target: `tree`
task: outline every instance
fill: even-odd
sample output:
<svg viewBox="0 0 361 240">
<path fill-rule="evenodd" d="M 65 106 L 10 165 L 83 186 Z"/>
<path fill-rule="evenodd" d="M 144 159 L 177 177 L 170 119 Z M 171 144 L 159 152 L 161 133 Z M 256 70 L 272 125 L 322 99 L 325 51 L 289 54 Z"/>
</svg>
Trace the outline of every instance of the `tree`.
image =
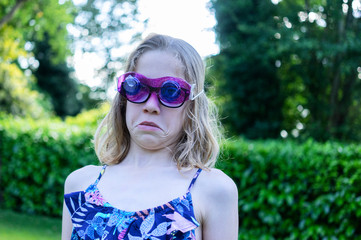
<svg viewBox="0 0 361 240">
<path fill-rule="evenodd" d="M 296 137 L 300 134 L 304 137 L 310 136 L 319 140 L 335 139 L 354 140 L 360 135 L 360 97 L 358 93 L 361 88 L 360 73 L 361 52 L 360 31 L 361 4 L 359 0 L 337 1 L 302 1 L 298 0 L 268 1 L 236 1 L 232 3 L 212 0 L 218 23 L 216 29 L 221 48 L 221 52 L 217 58 L 223 58 L 222 67 L 224 82 L 234 90 L 230 82 L 235 79 L 242 89 L 249 85 L 246 81 L 252 82 L 264 73 L 264 78 L 257 84 L 259 89 L 248 93 L 252 95 L 274 92 L 275 102 L 266 110 L 272 114 L 281 111 L 282 129 L 292 133 Z M 257 99 L 252 96 L 237 99 L 244 101 L 238 104 L 250 104 L 262 105 L 266 98 Z M 256 118 L 241 107 L 237 117 L 248 119 L 241 121 L 258 122 Z M 263 88 L 265 79 L 274 79 L 272 88 L 280 89 L 278 93 L 270 88 Z M 236 101 L 239 91 L 233 91 L 233 95 L 229 94 L 232 104 Z M 269 63 L 270 71 L 263 65 L 255 66 L 256 62 Z M 229 73 L 237 69 L 244 69 L 240 74 L 233 75 Z M 275 121 L 264 114 L 266 123 Z M 246 127 L 235 130 L 241 133 L 247 132 Z M 245 81 L 239 75 L 245 73 Z M 271 96 L 268 101 L 274 101 Z M 232 117 L 234 123 L 238 120 Z M 271 64 L 277 65 L 272 69 Z M 237 111 L 235 106 L 232 110 Z"/>
<path fill-rule="evenodd" d="M 15 34 L 7 35 L 2 35 L 2 40 L 14 42 L 13 46 L 17 46 L 19 50 L 23 49 L 26 54 L 17 54 L 6 57 L 7 63 L 16 66 L 17 70 L 29 73 L 29 69 L 34 72 L 39 79 L 34 82 L 39 84 L 35 89 L 42 89 L 46 96 L 53 96 L 52 101 L 55 111 L 60 115 L 77 113 L 79 106 L 90 107 L 101 100 L 92 97 L 99 94 L 92 94 L 86 86 L 79 87 L 77 81 L 69 74 L 71 70 L 68 66 L 69 58 L 76 45 L 83 45 L 84 51 L 100 51 L 105 58 L 104 65 L 100 71 L 106 83 L 115 76 L 115 67 L 120 65 L 113 62 L 119 62 L 121 58 L 112 54 L 113 50 L 119 46 L 118 35 L 120 31 L 128 28 L 136 17 L 135 0 L 114 0 L 110 1 L 88 0 L 85 4 L 74 6 L 70 0 L 41 0 L 37 1 L 19 0 L 0 0 L 0 32 L 9 29 Z M 12 94 L 9 90 L 17 88 L 8 84 L 14 84 L 10 80 L 7 84 L 2 84 L 3 91 Z M 50 83 L 51 79 L 57 82 L 57 86 L 65 86 L 56 88 Z M 79 97 L 87 103 L 79 103 L 75 96 Z M 34 84 L 28 84 L 22 86 L 30 89 Z M 0 57 L 6 56 L 5 49 L 0 53 Z M 105 92 L 107 84 L 104 84 L 101 91 Z M 10 69 L 1 66 L 3 71 Z M 63 78 L 56 79 L 57 74 Z M 69 36 L 68 31 L 74 33 Z M 60 80 L 63 85 L 58 85 Z M 33 78 L 31 74 L 28 78 Z"/>
<path fill-rule="evenodd" d="M 284 46 L 285 51 L 282 57 L 282 62 L 288 70 L 281 76 L 287 82 L 291 82 L 287 74 L 295 76 L 301 80 L 303 96 L 306 100 L 302 107 L 310 112 L 309 119 L 305 122 L 306 134 L 319 140 L 335 139 L 350 140 L 356 140 L 360 133 L 361 126 L 357 124 L 361 111 L 359 106 L 361 85 L 360 77 L 357 70 L 360 66 L 361 56 L 360 30 L 361 4 L 359 0 L 341 1 L 331 1 L 297 2 L 288 0 L 280 3 L 278 7 L 281 20 L 287 18 L 291 28 L 284 28 L 285 36 L 290 44 Z M 287 9 L 294 9 L 293 13 Z"/>
<path fill-rule="evenodd" d="M 22 6 L 24 2 L 29 1 L 27 0 L 17 0 L 13 6 L 11 6 L 11 9 L 7 12 L 5 14 L 0 20 L 0 28 L 5 24 L 10 21 L 10 20 L 14 14 L 17 10 L 18 9 Z M 4 14 L 3 10 L 2 13 L 3 14 Z"/>
<path fill-rule="evenodd" d="M 255 138 L 278 137 L 281 129 L 283 97 L 275 63 L 277 59 L 277 40 L 274 36 L 275 23 L 273 17 L 276 13 L 276 8 L 270 1 L 255 1 L 251 0 L 233 1 L 222 1 L 214 0 L 212 2 L 217 22 L 216 28 L 215 28 L 220 46 L 220 54 L 214 58 L 215 71 L 222 71 L 219 87 L 219 95 L 225 96 L 225 100 L 222 106 L 225 126 L 233 133 L 242 134 L 249 138 Z"/>
<path fill-rule="evenodd" d="M 49 95 L 56 115 L 63 118 L 69 115 L 73 116 L 79 113 L 82 107 L 81 100 L 76 97 L 78 92 L 78 83 L 71 77 L 72 69 L 68 67 L 65 62 L 55 63 L 52 61 L 53 57 L 52 51 L 47 34 L 45 34 L 45 38 L 41 41 L 35 41 L 34 55 L 40 64 L 33 73 L 37 80 L 37 85 L 42 93 Z"/>
<path fill-rule="evenodd" d="M 18 0 L 0 0 L 0 46 L 0 72 L 2 77 L 0 79 L 0 101 L 1 111 L 20 116 L 29 115 L 33 117 L 41 117 L 50 114 L 51 108 L 47 100 L 43 100 L 43 95 L 36 92 L 34 88 L 36 81 L 29 71 L 25 71 L 27 68 L 36 67 L 37 61 L 32 54 L 33 45 L 29 40 L 42 41 L 45 31 L 49 36 L 49 42 L 54 53 L 53 61 L 65 61 L 65 57 L 69 54 L 66 38 L 67 37 L 66 24 L 72 21 L 73 18 L 70 11 L 72 5 L 69 1 L 59 4 L 57 0 L 24 1 Z M 44 109 L 48 111 L 48 113 L 44 113 Z"/>
<path fill-rule="evenodd" d="M 109 89 L 109 85 L 112 84 L 117 73 L 124 62 L 124 51 L 122 47 L 140 38 L 140 33 L 133 30 L 128 32 L 138 20 L 137 5 L 137 0 L 110 0 L 106 1 L 100 0 L 88 0 L 83 4 L 76 5 L 76 15 L 75 22 L 69 28 L 75 43 L 72 49 L 79 49 L 84 53 L 96 53 L 99 58 L 103 61 L 97 72 L 96 77 L 103 79 L 102 84 L 99 89 L 105 92 Z M 118 53 L 123 51 L 123 54 Z"/>
<path fill-rule="evenodd" d="M 3 36 L 11 37 L 10 36 L 14 37 L 18 36 L 17 31 L 10 27 L 4 27 L 0 29 L 0 105 L 0 112 L 4 112 L 10 114 L 20 116 L 30 116 L 36 118 L 45 117 L 49 115 L 49 111 L 51 110 L 50 103 L 42 99 L 42 95 L 35 91 L 30 87 L 34 82 L 35 79 L 30 76 L 25 75 L 24 73 L 13 60 L 19 57 L 26 57 L 27 53 L 19 46 L 19 42 L 13 41 L 11 39 L 7 39 Z"/>
</svg>

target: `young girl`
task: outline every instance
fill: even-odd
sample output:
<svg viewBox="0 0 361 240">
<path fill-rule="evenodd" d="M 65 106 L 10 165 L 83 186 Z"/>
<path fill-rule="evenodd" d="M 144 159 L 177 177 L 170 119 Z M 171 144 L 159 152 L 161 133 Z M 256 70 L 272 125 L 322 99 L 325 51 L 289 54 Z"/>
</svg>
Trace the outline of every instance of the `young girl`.
<svg viewBox="0 0 361 240">
<path fill-rule="evenodd" d="M 213 168 L 219 151 L 219 147 L 215 137 L 214 119 L 210 116 L 207 98 L 203 90 L 205 70 L 201 57 L 189 44 L 182 40 L 162 35 L 151 35 L 140 44 L 129 57 L 125 72 L 118 80 L 118 91 L 110 111 L 100 125 L 95 135 L 95 150 L 99 159 L 103 166 L 86 166 L 70 174 L 66 180 L 64 202 L 62 236 L 62 240 L 88 239 L 137 240 L 147 239 L 156 240 L 177 239 L 206 240 L 236 240 L 238 236 L 238 197 L 237 188 L 233 181 L 221 171 Z"/>
</svg>

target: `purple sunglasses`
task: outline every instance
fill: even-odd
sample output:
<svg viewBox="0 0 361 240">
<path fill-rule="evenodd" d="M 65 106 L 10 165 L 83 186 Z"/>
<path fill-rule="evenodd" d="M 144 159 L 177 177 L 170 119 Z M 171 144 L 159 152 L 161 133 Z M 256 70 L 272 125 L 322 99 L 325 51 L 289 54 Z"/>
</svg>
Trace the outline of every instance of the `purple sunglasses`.
<svg viewBox="0 0 361 240">
<path fill-rule="evenodd" d="M 133 103 L 138 103 L 138 104 L 146 102 L 149 98 L 152 92 L 155 92 L 161 104 L 167 107 L 172 108 L 177 108 L 183 105 L 185 101 L 189 100 L 193 100 L 201 94 L 203 90 L 194 97 L 193 94 L 195 84 L 190 85 L 188 82 L 180 78 L 172 77 L 164 77 L 151 79 L 144 76 L 138 73 L 132 72 L 128 72 L 118 77 L 117 91 L 129 101 Z"/>
</svg>

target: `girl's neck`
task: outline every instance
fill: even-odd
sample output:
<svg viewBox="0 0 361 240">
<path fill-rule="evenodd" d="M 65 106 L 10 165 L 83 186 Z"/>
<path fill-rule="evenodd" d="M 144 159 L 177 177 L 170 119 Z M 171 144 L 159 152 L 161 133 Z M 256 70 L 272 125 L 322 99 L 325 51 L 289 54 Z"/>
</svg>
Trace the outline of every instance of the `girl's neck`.
<svg viewBox="0 0 361 240">
<path fill-rule="evenodd" d="M 168 147 L 154 150 L 143 148 L 132 142 L 128 153 L 126 157 L 122 162 L 123 166 L 127 165 L 130 167 L 138 167 L 142 168 L 147 167 L 172 167 L 177 165 L 173 160 L 172 152 L 172 148 Z"/>
</svg>

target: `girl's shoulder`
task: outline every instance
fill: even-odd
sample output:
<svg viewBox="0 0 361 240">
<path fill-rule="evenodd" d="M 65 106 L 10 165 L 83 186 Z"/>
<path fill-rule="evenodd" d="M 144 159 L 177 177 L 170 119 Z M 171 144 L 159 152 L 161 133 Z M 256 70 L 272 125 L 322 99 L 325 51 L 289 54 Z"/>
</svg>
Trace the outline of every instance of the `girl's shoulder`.
<svg viewBox="0 0 361 240">
<path fill-rule="evenodd" d="M 207 236 L 214 236 L 221 235 L 224 233 L 212 232 L 216 229 L 219 229 L 220 225 L 229 225 L 224 229 L 229 229 L 229 226 L 233 226 L 236 230 L 238 226 L 238 190 L 234 181 L 221 170 L 212 168 L 209 171 L 205 170 L 200 174 L 196 184 L 195 183 L 193 194 L 192 192 L 193 201 L 198 219 L 203 225 L 207 227 L 204 233 Z M 216 240 L 221 238 L 215 237 Z"/>
<path fill-rule="evenodd" d="M 194 202 L 198 209 L 200 210 L 202 218 L 204 218 L 212 212 L 214 213 L 218 211 L 225 211 L 224 207 L 226 206 L 233 209 L 231 211 L 237 211 L 238 195 L 238 190 L 236 185 L 234 181 L 222 171 L 218 169 L 213 168 L 211 169 L 202 171 L 194 187 L 192 195 L 194 198 Z"/>
<path fill-rule="evenodd" d="M 103 166 L 88 165 L 74 171 L 68 175 L 65 181 L 65 185 L 64 190 L 65 194 L 73 192 L 81 191 L 85 190 L 88 186 L 95 182 L 101 171 L 102 167 Z"/>
<path fill-rule="evenodd" d="M 209 197 L 223 195 L 231 197 L 232 196 L 238 195 L 238 192 L 237 187 L 233 180 L 221 170 L 214 168 L 210 168 L 212 169 L 202 171 L 202 174 L 200 174 L 198 182 L 199 186 L 199 190 L 201 190 L 203 194 L 208 196 Z"/>
</svg>

